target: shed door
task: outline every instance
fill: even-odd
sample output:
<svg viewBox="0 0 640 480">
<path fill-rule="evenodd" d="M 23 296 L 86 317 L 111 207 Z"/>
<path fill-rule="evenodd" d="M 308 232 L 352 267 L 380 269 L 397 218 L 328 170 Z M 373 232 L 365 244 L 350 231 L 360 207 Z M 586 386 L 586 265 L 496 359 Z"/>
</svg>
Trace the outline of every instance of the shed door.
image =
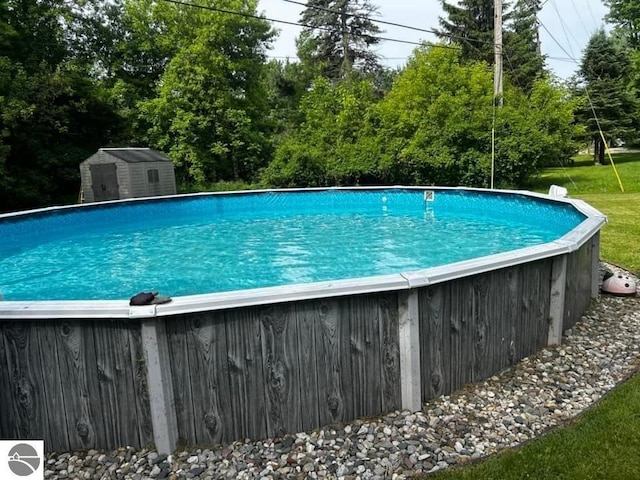
<svg viewBox="0 0 640 480">
<path fill-rule="evenodd" d="M 115 200 L 119 199 L 119 189 L 116 172 L 116 166 L 115 162 L 110 164 L 98 164 L 90 165 L 91 176 L 92 180 L 92 188 L 95 201 L 100 201 Z"/>
</svg>

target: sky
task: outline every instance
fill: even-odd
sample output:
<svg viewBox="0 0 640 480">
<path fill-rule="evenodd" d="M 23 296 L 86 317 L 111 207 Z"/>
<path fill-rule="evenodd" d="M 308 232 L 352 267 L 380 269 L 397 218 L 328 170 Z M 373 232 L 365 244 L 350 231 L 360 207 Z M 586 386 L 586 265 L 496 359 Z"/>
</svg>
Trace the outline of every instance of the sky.
<svg viewBox="0 0 640 480">
<path fill-rule="evenodd" d="M 600 0 L 546 0 L 539 15 L 542 53 L 548 56 L 547 65 L 558 77 L 565 79 L 571 76 L 579 67 L 573 59 L 580 61 L 583 50 L 592 34 L 603 25 L 607 9 Z M 373 4 L 378 6 L 381 20 L 428 30 L 438 28 L 438 18 L 442 13 L 439 0 L 372 0 Z M 301 32 L 301 27 L 273 23 L 280 32 L 269 55 L 278 58 L 290 58 L 294 61 L 296 56 L 295 38 Z M 267 18 L 297 22 L 301 20 L 299 16 L 304 7 L 281 0 L 259 0 L 258 10 L 263 12 Z M 382 63 L 390 67 L 403 66 L 416 45 L 385 41 L 380 43 L 376 49 L 377 53 L 382 56 Z M 433 34 L 385 25 L 380 25 L 384 32 L 380 36 L 414 42 L 438 40 Z"/>
</svg>

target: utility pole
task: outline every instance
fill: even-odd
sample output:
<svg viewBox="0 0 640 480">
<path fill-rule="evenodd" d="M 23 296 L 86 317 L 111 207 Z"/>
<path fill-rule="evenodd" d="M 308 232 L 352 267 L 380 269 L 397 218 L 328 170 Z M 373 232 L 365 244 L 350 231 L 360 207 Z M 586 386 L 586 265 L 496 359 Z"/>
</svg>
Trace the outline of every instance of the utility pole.
<svg viewBox="0 0 640 480">
<path fill-rule="evenodd" d="M 347 22 L 346 1 L 340 7 L 340 15 L 342 34 L 342 42 L 343 52 L 344 58 L 341 67 L 341 76 L 343 79 L 348 77 L 351 73 L 352 69 L 352 65 L 349 56 L 349 44 L 350 42 Z"/>
<path fill-rule="evenodd" d="M 503 85 L 503 52 L 502 29 L 502 14 L 503 4 L 502 0 L 494 0 L 494 72 L 494 98 L 496 99 L 498 107 L 502 105 Z"/>
<path fill-rule="evenodd" d="M 492 138 L 491 146 L 492 150 L 491 161 L 491 169 L 490 188 L 494 189 L 495 165 L 495 124 L 496 108 L 501 107 L 503 103 L 502 97 L 503 95 L 503 57 L 502 52 L 503 48 L 502 41 L 502 12 L 503 4 L 502 0 L 494 0 L 494 96 Z"/>
</svg>

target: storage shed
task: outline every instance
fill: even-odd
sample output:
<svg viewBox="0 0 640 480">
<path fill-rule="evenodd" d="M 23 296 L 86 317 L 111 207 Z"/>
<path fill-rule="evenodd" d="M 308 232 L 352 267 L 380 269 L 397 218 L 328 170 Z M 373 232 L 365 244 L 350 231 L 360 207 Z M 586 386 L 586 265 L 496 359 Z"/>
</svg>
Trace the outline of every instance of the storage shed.
<svg viewBox="0 0 640 480">
<path fill-rule="evenodd" d="M 94 202 L 130 198 L 176 194 L 176 186 L 173 161 L 150 148 L 130 148 L 102 148 L 80 164 L 81 184 L 81 202 Z"/>
</svg>

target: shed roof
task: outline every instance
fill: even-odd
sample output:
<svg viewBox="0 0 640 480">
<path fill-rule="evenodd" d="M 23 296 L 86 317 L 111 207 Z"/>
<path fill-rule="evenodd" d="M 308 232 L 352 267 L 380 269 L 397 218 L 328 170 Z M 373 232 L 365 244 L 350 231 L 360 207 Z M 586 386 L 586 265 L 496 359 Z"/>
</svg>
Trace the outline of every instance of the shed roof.
<svg viewBox="0 0 640 480">
<path fill-rule="evenodd" d="M 158 152 L 149 148 L 140 148 L 129 147 L 125 148 L 101 148 L 99 150 L 114 156 L 128 163 L 152 162 L 156 162 L 160 161 L 165 162 L 171 162 L 171 160 Z"/>
</svg>

